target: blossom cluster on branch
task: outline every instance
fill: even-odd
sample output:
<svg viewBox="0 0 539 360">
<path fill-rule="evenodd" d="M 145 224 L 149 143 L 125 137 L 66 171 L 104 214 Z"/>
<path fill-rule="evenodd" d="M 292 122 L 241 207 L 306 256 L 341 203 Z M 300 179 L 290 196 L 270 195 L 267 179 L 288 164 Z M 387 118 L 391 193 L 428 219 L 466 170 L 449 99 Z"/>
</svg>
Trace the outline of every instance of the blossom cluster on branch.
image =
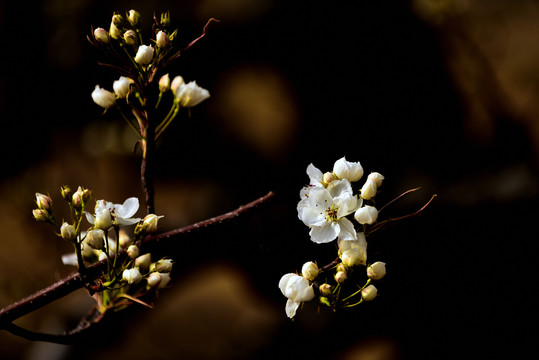
<svg viewBox="0 0 539 360">
<path fill-rule="evenodd" d="M 377 172 L 370 173 L 360 189 L 355 193 L 352 184 L 360 180 L 364 174 L 363 168 L 359 162 L 350 162 L 344 157 L 335 162 L 332 171 L 324 173 L 312 164 L 307 167 L 307 174 L 310 180 L 309 185 L 301 189 L 299 202 L 297 206 L 298 217 L 310 229 L 309 234 L 312 241 L 319 244 L 327 243 L 338 240 L 338 256 L 336 260 L 320 269 L 315 262 L 309 261 L 302 266 L 301 275 L 290 273 L 283 276 L 279 283 L 280 290 L 287 299 L 285 310 L 288 317 L 293 318 L 302 302 L 312 301 L 316 296 L 320 304 L 334 310 L 343 307 L 353 307 L 365 301 L 372 301 L 377 295 L 377 288 L 370 282 L 382 279 L 386 273 L 386 263 L 379 261 L 368 263 L 366 234 L 368 227 L 374 225 L 378 218 L 378 211 L 375 206 L 375 196 L 385 177 Z"/>
</svg>

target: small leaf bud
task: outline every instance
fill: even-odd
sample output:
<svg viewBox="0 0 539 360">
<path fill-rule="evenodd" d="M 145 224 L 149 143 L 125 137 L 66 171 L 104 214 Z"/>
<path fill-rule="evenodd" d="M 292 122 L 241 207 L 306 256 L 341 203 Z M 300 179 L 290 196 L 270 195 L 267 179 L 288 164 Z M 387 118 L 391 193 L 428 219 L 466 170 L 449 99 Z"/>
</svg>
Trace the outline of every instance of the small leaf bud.
<svg viewBox="0 0 539 360">
<path fill-rule="evenodd" d="M 319 270 L 317 264 L 313 262 L 309 261 L 304 264 L 302 268 L 302 276 L 308 280 L 312 281 L 313 280 L 318 276 Z"/>
<path fill-rule="evenodd" d="M 323 296 L 320 296 L 319 299 L 320 303 L 326 306 L 331 307 L 331 304 L 328 298 Z"/>
<path fill-rule="evenodd" d="M 167 10 L 167 12 L 161 13 L 161 17 L 160 21 L 161 25 L 165 27 L 169 26 L 171 22 L 170 18 L 170 14 Z"/>
<path fill-rule="evenodd" d="M 69 224 L 66 222 L 64 222 L 61 227 L 60 230 L 61 237 L 65 239 L 65 240 L 72 241 L 76 239 L 77 235 L 77 233 L 74 226 Z"/>
<path fill-rule="evenodd" d="M 140 249 L 135 245 L 130 245 L 127 250 L 127 253 L 130 258 L 133 259 L 137 258 L 140 252 Z"/>
<path fill-rule="evenodd" d="M 367 276 L 372 279 L 375 280 L 379 280 L 383 278 L 386 274 L 386 270 L 385 263 L 383 262 L 379 262 L 379 261 L 374 263 L 367 267 Z"/>
<path fill-rule="evenodd" d="M 377 289 L 374 285 L 370 285 L 366 287 L 361 291 L 362 299 L 365 301 L 372 301 L 377 295 Z"/>
<path fill-rule="evenodd" d="M 84 203 L 86 203 L 91 200 L 92 194 L 90 190 L 88 189 L 83 189 L 82 195 L 82 199 Z"/>
<path fill-rule="evenodd" d="M 61 187 L 60 191 L 62 196 L 67 202 L 71 202 L 72 200 L 72 191 L 69 186 L 65 185 Z"/>
</svg>

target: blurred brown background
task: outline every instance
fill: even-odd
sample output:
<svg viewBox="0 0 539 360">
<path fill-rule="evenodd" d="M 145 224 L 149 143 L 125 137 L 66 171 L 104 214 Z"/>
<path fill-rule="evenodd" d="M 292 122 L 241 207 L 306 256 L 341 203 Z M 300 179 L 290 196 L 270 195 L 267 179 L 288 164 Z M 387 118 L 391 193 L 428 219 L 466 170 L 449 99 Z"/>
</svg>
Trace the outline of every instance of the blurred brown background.
<svg viewBox="0 0 539 360">
<path fill-rule="evenodd" d="M 129 196 L 141 196 L 138 158 L 131 152 L 133 137 L 115 112 L 103 116 L 89 96 L 96 84 L 109 89 L 118 75 L 97 65 L 98 53 L 85 41 L 91 26 L 108 28 L 113 11 L 139 10 L 149 31 L 153 12 L 170 11 L 184 45 L 199 35 L 208 18 L 219 18 L 207 35 L 170 68 L 171 75 L 179 74 L 210 90 L 212 98 L 175 121 L 159 146 L 156 203 L 164 231 L 228 211 L 275 189 L 278 199 L 257 214 L 174 247 L 176 272 L 170 288 L 162 292 L 155 309 L 132 308 L 75 346 L 31 343 L 0 331 L 1 359 L 179 358 L 192 359 L 289 359 L 516 358 L 533 350 L 536 330 L 532 294 L 537 290 L 536 271 L 537 236 L 533 226 L 538 217 L 539 104 L 539 1 L 436 0 L 329 2 L 260 0 L 140 1 L 43 0 L 34 2 L 4 1 L 0 3 L 1 50 L 0 105 L 2 165 L 0 183 L 0 306 L 5 306 L 55 281 L 73 270 L 62 265 L 59 257 L 71 248 L 31 217 L 35 192 L 50 193 L 60 209 L 59 186 L 87 186 L 98 197 L 119 203 Z M 362 307 L 333 314 L 308 303 L 293 322 L 285 317 L 285 299 L 276 286 L 282 274 L 299 270 L 305 260 L 332 261 L 334 248 L 310 243 L 306 227 L 298 220 L 295 208 L 299 190 L 308 180 L 304 170 L 310 162 L 325 170 L 344 154 L 351 161 L 361 161 L 366 172 L 378 171 L 387 176 L 378 201 L 386 202 L 407 189 L 422 186 L 421 190 L 394 205 L 386 217 L 415 212 L 434 192 L 439 196 L 422 216 L 395 226 L 369 242 L 369 258 L 387 262 L 388 274 L 379 287 L 379 299 Z M 35 330 L 57 333 L 73 325 L 93 305 L 82 290 L 16 322 Z"/>
</svg>

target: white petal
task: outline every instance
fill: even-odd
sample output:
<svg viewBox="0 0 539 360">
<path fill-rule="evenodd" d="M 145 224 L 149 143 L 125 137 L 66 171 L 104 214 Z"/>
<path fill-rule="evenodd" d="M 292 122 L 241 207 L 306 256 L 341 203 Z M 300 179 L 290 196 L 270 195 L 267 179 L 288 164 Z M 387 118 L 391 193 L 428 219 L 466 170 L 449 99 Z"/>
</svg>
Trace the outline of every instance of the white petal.
<svg viewBox="0 0 539 360">
<path fill-rule="evenodd" d="M 350 182 L 346 179 L 342 179 L 344 180 L 337 180 L 333 181 L 328 185 L 327 190 L 329 191 L 332 198 L 339 197 L 349 197 L 353 195 L 353 191 Z"/>
<path fill-rule="evenodd" d="M 61 258 L 64 265 L 78 266 L 78 262 L 76 253 L 70 253 L 68 254 L 63 254 Z"/>
<path fill-rule="evenodd" d="M 327 221 L 324 213 L 325 209 L 309 207 L 305 207 L 298 210 L 298 217 L 303 221 L 305 225 L 310 226 L 323 226 Z"/>
<path fill-rule="evenodd" d="M 357 239 L 357 235 L 356 231 L 352 222 L 346 218 L 342 218 L 337 222 L 340 226 L 340 231 L 338 234 L 339 238 L 343 240 L 355 240 Z"/>
<path fill-rule="evenodd" d="M 338 231 L 338 223 L 328 223 L 323 226 L 313 226 L 310 232 L 311 240 L 316 243 L 327 243 L 333 241 L 337 237 Z M 335 225 L 337 225 L 337 230 L 335 226 Z"/>
<path fill-rule="evenodd" d="M 297 301 L 305 302 L 313 299 L 315 295 L 314 292 L 313 287 L 311 286 L 306 286 L 298 293 L 295 299 Z M 307 280 L 307 285 L 308 285 L 308 281 Z"/>
<path fill-rule="evenodd" d="M 118 225 L 127 226 L 135 224 L 142 220 L 141 218 L 126 218 L 128 219 L 120 218 L 115 219 L 117 220 Z"/>
<path fill-rule="evenodd" d="M 307 170 L 307 175 L 309 176 L 311 185 L 319 186 L 323 186 L 321 184 L 323 177 L 323 176 L 322 172 L 311 163 L 311 164 L 308 165 Z"/>
<path fill-rule="evenodd" d="M 283 275 L 279 282 L 279 288 L 283 294 L 283 295 L 287 296 L 285 294 L 286 288 L 288 283 L 292 277 L 293 276 L 297 274 L 291 273 L 290 273 Z"/>
<path fill-rule="evenodd" d="M 116 213 L 119 217 L 124 218 L 129 218 L 133 216 L 137 211 L 139 207 L 139 202 L 138 198 L 134 197 L 133 197 L 126 199 L 124 203 L 121 205 L 115 205 Z"/>
<path fill-rule="evenodd" d="M 297 308 L 299 307 L 300 303 L 301 302 L 297 302 L 291 299 L 288 299 L 285 308 L 286 313 L 289 318 L 293 318 L 295 316 Z"/>
<path fill-rule="evenodd" d="M 85 211 L 84 213 L 88 222 L 93 225 L 94 225 L 95 221 L 95 217 L 91 214 L 90 213 Z"/>
</svg>

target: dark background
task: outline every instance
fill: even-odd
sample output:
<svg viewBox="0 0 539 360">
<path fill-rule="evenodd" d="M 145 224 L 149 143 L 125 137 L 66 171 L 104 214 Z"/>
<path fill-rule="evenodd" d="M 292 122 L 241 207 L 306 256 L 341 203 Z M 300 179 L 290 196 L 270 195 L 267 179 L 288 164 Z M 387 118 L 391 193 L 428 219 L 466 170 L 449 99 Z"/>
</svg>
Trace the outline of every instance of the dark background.
<svg viewBox="0 0 539 360">
<path fill-rule="evenodd" d="M 6 305 L 50 284 L 70 271 L 58 258 L 70 248 L 30 216 L 35 192 L 49 193 L 61 205 L 57 189 L 65 184 L 90 187 L 96 196 L 117 203 L 130 196 L 141 196 L 137 158 L 131 151 L 133 143 L 117 113 L 102 114 L 89 95 L 96 84 L 111 89 L 117 74 L 97 64 L 99 53 L 85 40 L 91 26 L 108 28 L 113 11 L 139 10 L 148 32 L 153 12 L 169 11 L 184 44 L 197 37 L 210 16 L 222 20 L 211 25 L 206 37 L 184 54 L 168 71 L 209 89 L 212 98 L 176 119 L 158 147 L 156 207 L 164 230 L 186 225 L 235 208 L 273 190 L 278 197 L 257 213 L 173 247 L 176 272 L 170 288 L 162 293 L 154 310 L 133 308 L 89 335 L 85 343 L 70 347 L 28 342 L 5 332 L 0 333 L 0 353 L 5 359 L 142 358 L 232 359 L 243 358 L 335 358 L 339 359 L 460 358 L 516 358 L 533 350 L 536 331 L 535 307 L 537 238 L 534 225 L 537 220 L 539 112 L 538 106 L 539 8 L 538 1 L 388 1 L 384 2 L 232 1 L 70 1 L 50 0 L 31 3 L 7 1 L 0 3 L 0 23 L 3 42 L 0 79 L 0 107 L 2 167 L 0 209 L 4 237 L 0 240 L 1 306 Z M 283 274 L 300 270 L 305 261 L 329 262 L 335 257 L 334 246 L 310 243 L 307 229 L 297 218 L 298 190 L 308 181 L 305 169 L 311 161 L 325 172 L 341 157 L 361 162 L 366 172 L 379 171 L 386 177 L 377 201 L 383 204 L 410 188 L 423 187 L 388 209 L 385 217 L 414 213 L 435 193 L 438 198 L 419 216 L 396 225 L 369 241 L 369 259 L 386 261 L 388 274 L 379 287 L 379 299 L 364 306 L 332 314 L 307 303 L 293 322 L 285 317 L 285 300 L 276 285 Z M 81 291 L 17 322 L 38 331 L 60 332 L 73 324 L 92 305 Z"/>
</svg>

